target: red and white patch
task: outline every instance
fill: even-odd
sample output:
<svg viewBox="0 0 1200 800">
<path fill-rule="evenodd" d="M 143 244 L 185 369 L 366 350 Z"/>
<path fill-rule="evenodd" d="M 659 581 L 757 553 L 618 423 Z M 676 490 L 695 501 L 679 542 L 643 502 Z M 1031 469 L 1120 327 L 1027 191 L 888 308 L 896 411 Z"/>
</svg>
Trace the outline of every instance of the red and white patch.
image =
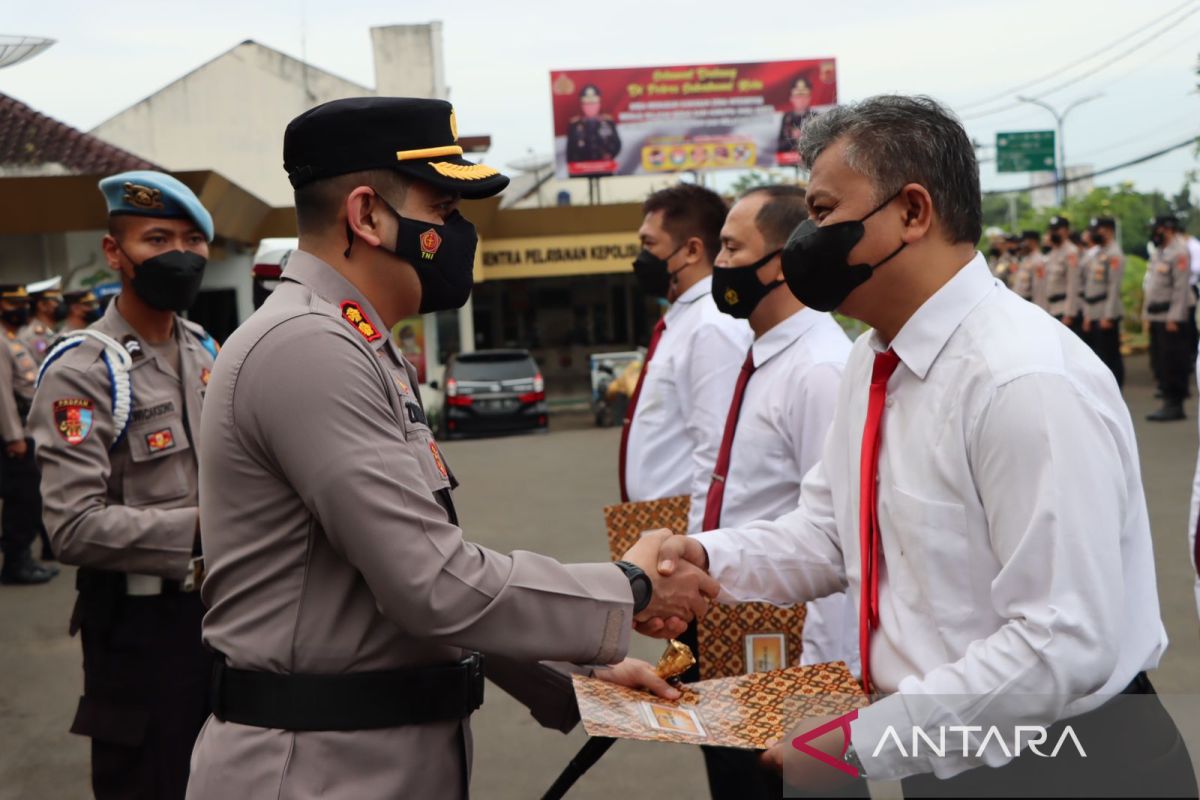
<svg viewBox="0 0 1200 800">
<path fill-rule="evenodd" d="M 353 301 L 347 300 L 342 302 L 340 306 L 343 318 L 361 335 L 370 343 L 381 339 L 382 335 L 364 312 L 359 304 Z"/>
<path fill-rule="evenodd" d="M 442 237 L 432 228 L 420 235 L 419 239 L 423 258 L 427 258 L 432 259 L 436 254 L 442 243 Z"/>
<path fill-rule="evenodd" d="M 202 368 L 200 374 L 200 379 L 203 385 L 207 386 L 209 382 L 211 375 L 211 370 L 207 368 Z"/>
<path fill-rule="evenodd" d="M 90 433 L 93 426 L 94 412 L 93 403 L 90 399 L 80 398 L 63 398 L 53 402 L 53 411 L 56 428 L 62 437 L 69 445 L 74 446 L 83 442 Z"/>
<path fill-rule="evenodd" d="M 145 438 L 149 451 L 153 453 L 171 449 L 175 446 L 172 431 L 169 428 L 146 434 Z"/>
<path fill-rule="evenodd" d="M 436 443 L 431 441 L 430 444 L 430 449 L 437 467 L 443 478 L 448 478 L 448 471 L 440 452 L 440 451 Z"/>
</svg>

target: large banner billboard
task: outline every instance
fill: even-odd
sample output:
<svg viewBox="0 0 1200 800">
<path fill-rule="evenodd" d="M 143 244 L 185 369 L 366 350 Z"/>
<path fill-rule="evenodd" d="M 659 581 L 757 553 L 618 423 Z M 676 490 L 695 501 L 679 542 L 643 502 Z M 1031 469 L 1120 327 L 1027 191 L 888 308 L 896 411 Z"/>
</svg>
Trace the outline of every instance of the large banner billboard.
<svg viewBox="0 0 1200 800">
<path fill-rule="evenodd" d="M 796 143 L 803 124 L 823 108 L 837 103 L 835 59 L 827 58 L 798 61 L 588 70 L 556 70 L 551 73 L 557 175 L 563 177 L 651 174 L 699 170 L 761 168 L 798 165 Z"/>
</svg>

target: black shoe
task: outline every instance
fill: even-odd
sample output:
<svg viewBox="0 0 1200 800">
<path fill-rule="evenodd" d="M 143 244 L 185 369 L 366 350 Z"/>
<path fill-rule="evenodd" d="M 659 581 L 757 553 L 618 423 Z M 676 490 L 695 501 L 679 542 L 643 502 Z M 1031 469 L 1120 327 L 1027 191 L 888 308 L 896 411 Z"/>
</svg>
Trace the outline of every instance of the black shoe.
<svg viewBox="0 0 1200 800">
<path fill-rule="evenodd" d="M 47 583 L 57 574 L 56 568 L 53 572 L 38 565 L 30 556 L 14 560 L 6 557 L 3 569 L 0 573 L 0 583 L 11 585 L 25 585 Z"/>
<path fill-rule="evenodd" d="M 40 560 L 43 562 L 57 562 L 58 560 L 52 550 L 48 547 L 43 545 L 40 556 Z"/>
<path fill-rule="evenodd" d="M 1164 421 L 1175 421 L 1187 419 L 1183 409 L 1182 402 L 1175 401 L 1175 402 L 1166 401 L 1161 408 L 1157 411 L 1147 415 L 1146 420 L 1160 422 Z"/>
</svg>

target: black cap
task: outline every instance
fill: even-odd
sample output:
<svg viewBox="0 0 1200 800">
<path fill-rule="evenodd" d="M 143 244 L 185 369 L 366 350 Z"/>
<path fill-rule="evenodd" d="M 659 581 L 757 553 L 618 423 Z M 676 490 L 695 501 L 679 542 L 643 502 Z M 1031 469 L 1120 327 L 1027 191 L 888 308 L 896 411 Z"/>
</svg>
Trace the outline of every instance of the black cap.
<svg viewBox="0 0 1200 800">
<path fill-rule="evenodd" d="M 89 289 L 82 289 L 63 293 L 64 302 L 68 304 L 83 303 L 97 303 L 98 301 L 94 293 Z"/>
<path fill-rule="evenodd" d="M 0 284 L 0 299 L 11 300 L 28 300 L 28 294 L 23 284 Z"/>
<path fill-rule="evenodd" d="M 1021 236 L 1017 234 L 1006 234 L 1004 238 L 1007 243 L 1014 244 L 1021 242 Z"/>
<path fill-rule="evenodd" d="M 1048 226 L 1051 230 L 1063 227 L 1069 227 L 1070 223 L 1066 217 L 1056 215 L 1051 217 L 1049 221 Z"/>
<path fill-rule="evenodd" d="M 1041 241 L 1041 233 L 1036 230 L 1024 230 L 1021 234 L 1021 240 L 1028 240 Z"/>
<path fill-rule="evenodd" d="M 1115 219 L 1110 216 L 1100 216 L 1092 218 L 1090 223 L 1090 227 L 1095 228 L 1103 227 L 1113 229 L 1115 230 L 1116 224 Z"/>
<path fill-rule="evenodd" d="M 284 167 L 294 188 L 299 188 L 314 181 L 363 170 L 387 168 L 472 199 L 494 196 L 508 185 L 509 179 L 493 168 L 464 159 L 462 147 L 458 143 L 455 115 L 450 103 L 442 100 L 380 97 L 362 97 L 337 100 L 314 107 L 290 121 L 284 135 Z"/>
<path fill-rule="evenodd" d="M 1179 218 L 1172 213 L 1156 215 L 1151 222 L 1152 227 L 1163 227 L 1174 230 L 1178 230 L 1181 228 Z"/>
</svg>

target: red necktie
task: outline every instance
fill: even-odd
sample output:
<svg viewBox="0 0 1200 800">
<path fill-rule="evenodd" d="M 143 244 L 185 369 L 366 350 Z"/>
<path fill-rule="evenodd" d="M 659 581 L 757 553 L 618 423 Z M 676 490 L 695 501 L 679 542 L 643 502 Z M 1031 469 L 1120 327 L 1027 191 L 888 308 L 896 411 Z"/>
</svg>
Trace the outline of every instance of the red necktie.
<svg viewBox="0 0 1200 800">
<path fill-rule="evenodd" d="M 732 446 L 741 409 L 744 393 L 749 380 L 755 369 L 752 349 L 748 353 L 736 383 L 710 485 L 706 497 L 706 504 L 702 530 L 709 531 L 719 527 L 726 480 L 730 463 Z"/>
<path fill-rule="evenodd" d="M 889 380 L 900 362 L 900 357 L 890 350 L 876 354 L 872 372 L 868 407 L 862 440 L 860 482 L 860 541 L 862 578 L 860 612 L 860 654 L 863 686 L 867 694 L 871 694 L 869 651 L 871 631 L 879 626 L 879 564 L 881 557 L 881 544 L 877 508 L 877 473 L 882 419 Z"/>
<path fill-rule="evenodd" d="M 633 418 L 647 372 L 648 367 L 666 327 L 665 318 L 660 318 L 654 328 L 640 374 L 633 393 L 630 398 L 624 418 L 619 455 L 619 478 L 621 499 L 624 503 L 629 501 L 626 484 L 626 465 L 629 435 Z"/>
</svg>

